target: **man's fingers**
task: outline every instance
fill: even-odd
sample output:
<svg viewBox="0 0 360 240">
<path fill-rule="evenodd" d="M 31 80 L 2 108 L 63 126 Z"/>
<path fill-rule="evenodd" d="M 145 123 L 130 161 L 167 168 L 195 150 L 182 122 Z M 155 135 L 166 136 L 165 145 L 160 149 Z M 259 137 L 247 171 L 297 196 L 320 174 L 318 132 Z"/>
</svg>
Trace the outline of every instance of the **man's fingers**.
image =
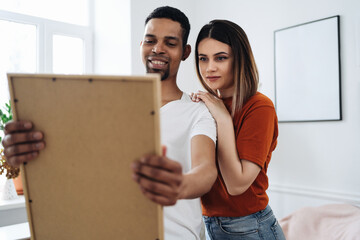
<svg viewBox="0 0 360 240">
<path fill-rule="evenodd" d="M 6 135 L 5 136 L 2 142 L 3 146 L 6 147 L 16 144 L 28 142 L 33 142 L 38 141 L 43 139 L 43 135 L 41 132 L 35 131 L 34 132 L 14 133 Z"/>
<path fill-rule="evenodd" d="M 7 158 L 6 159 L 6 160 L 10 165 L 15 167 L 19 167 L 22 163 L 30 161 L 36 158 L 39 154 L 39 152 L 30 152 L 32 153 L 22 154 L 24 155 L 15 156 Z"/>
<path fill-rule="evenodd" d="M 179 194 L 179 188 L 174 188 L 164 184 L 145 178 L 147 177 L 142 176 L 139 174 L 133 174 L 133 179 L 138 183 L 141 190 L 144 195 L 153 201 L 159 204 L 166 206 L 175 204 L 178 198 Z"/>
<path fill-rule="evenodd" d="M 182 174 L 167 171 L 167 170 L 160 168 L 158 168 L 143 164 L 139 163 L 133 163 L 132 167 L 135 172 L 143 176 L 153 180 L 159 182 L 176 187 L 180 185 L 182 182 Z"/>
<path fill-rule="evenodd" d="M 164 156 L 165 158 L 167 151 L 167 147 L 163 145 L 162 146 L 162 156 Z"/>
<path fill-rule="evenodd" d="M 4 130 L 5 135 L 10 133 L 17 132 L 26 131 L 30 130 L 33 126 L 31 122 L 27 121 L 13 121 L 9 122 L 5 125 Z"/>
<path fill-rule="evenodd" d="M 4 154 L 6 158 L 9 158 L 18 155 L 25 154 L 38 151 L 44 149 L 45 145 L 45 143 L 43 142 L 37 142 L 35 143 L 20 144 L 14 145 L 9 146 L 4 149 Z"/>
<path fill-rule="evenodd" d="M 140 159 L 140 163 L 144 164 L 145 165 L 149 165 L 154 167 L 161 168 L 165 169 L 171 172 L 180 173 L 182 172 L 182 168 L 181 166 L 178 162 L 171 160 L 168 158 L 164 156 L 158 156 L 155 155 L 151 156 L 145 156 Z"/>
<path fill-rule="evenodd" d="M 153 156 L 145 156 L 138 161 L 133 162 L 131 166 L 133 173 L 132 177 L 139 185 L 144 195 L 153 201 L 159 204 L 166 206 L 175 204 L 179 196 L 180 192 L 180 188 L 183 180 L 182 169 L 181 165 L 177 162 L 169 159 L 167 157 L 161 156 L 151 155 Z"/>
<path fill-rule="evenodd" d="M 163 206 L 171 206 L 176 204 L 176 200 L 173 198 L 167 198 L 163 196 L 157 194 L 151 193 L 153 192 L 148 191 L 145 189 L 141 189 L 144 195 L 152 201 Z"/>
<path fill-rule="evenodd" d="M 134 180 L 137 181 L 141 188 L 143 188 L 155 194 L 162 195 L 166 197 L 170 197 L 175 198 L 179 195 L 178 189 L 168 185 L 161 182 L 158 182 L 141 175 L 142 174 L 134 174 L 133 177 Z"/>
</svg>

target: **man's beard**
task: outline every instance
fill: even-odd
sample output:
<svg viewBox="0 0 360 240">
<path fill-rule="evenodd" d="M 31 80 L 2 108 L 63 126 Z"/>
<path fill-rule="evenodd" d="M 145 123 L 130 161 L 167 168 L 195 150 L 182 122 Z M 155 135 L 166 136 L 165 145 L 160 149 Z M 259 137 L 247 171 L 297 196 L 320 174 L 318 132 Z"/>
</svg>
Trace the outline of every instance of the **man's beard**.
<svg viewBox="0 0 360 240">
<path fill-rule="evenodd" d="M 146 66 L 146 72 L 149 73 L 160 73 L 161 75 L 161 81 L 162 81 L 166 80 L 169 76 L 169 68 L 167 68 L 163 73 L 162 70 L 158 69 L 152 69 L 148 67 L 150 66 Z"/>
</svg>

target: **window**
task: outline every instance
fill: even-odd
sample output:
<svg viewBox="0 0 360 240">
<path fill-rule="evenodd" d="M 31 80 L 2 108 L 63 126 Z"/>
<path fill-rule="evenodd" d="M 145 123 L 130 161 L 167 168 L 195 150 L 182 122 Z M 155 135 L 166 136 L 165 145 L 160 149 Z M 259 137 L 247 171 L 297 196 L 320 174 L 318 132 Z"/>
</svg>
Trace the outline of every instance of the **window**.
<svg viewBox="0 0 360 240">
<path fill-rule="evenodd" d="M 36 43 L 37 39 L 36 26 L 29 24 L 18 23 L 4 20 L 0 20 L 0 64 L 0 84 L 1 88 L 0 99 L 1 107 L 3 107 L 4 103 L 8 101 L 10 97 L 8 93 L 7 85 L 6 72 L 27 72 L 32 73 L 36 72 L 37 68 L 37 62 Z"/>
<path fill-rule="evenodd" d="M 88 23 L 89 15 L 88 0 L 79 0 L 75 1 L 67 0 L 56 1 L 40 0 L 0 0 L 0 108 L 2 109 L 5 104 L 10 98 L 8 91 L 7 72 L 36 73 L 84 74 L 85 73 L 92 73 L 92 30 Z"/>
<path fill-rule="evenodd" d="M 75 0 L 77 1 L 69 0 L 54 1 L 44 0 L 0 0 L 0 5 L 1 10 L 5 10 L 10 12 L 14 12 L 32 16 L 34 16 L 57 21 L 86 26 L 88 25 L 89 14 L 89 5 L 88 0 Z"/>
<path fill-rule="evenodd" d="M 9 97 L 6 72 L 47 73 L 52 73 L 79 74 L 92 72 L 92 49 L 91 28 L 88 26 L 83 26 L 36 17 L 2 10 L 5 8 L 16 11 L 16 6 L 22 6 L 19 10 L 23 11 L 29 2 L 34 1 L 35 4 L 40 4 L 42 0 L 20 0 L 14 1 L 0 0 L 1 3 L 0 16 L 0 106 L 2 106 L 8 101 Z M 79 13 L 83 12 L 83 8 L 78 5 L 72 5 L 72 9 L 78 6 Z M 74 22 L 84 22 L 83 17 L 79 21 Z M 84 3 L 88 1 L 81 0 Z M 45 13 L 48 12 L 41 10 Z"/>
<path fill-rule="evenodd" d="M 53 72 L 58 73 L 74 73 L 81 74 L 83 71 L 84 62 L 83 64 L 83 40 L 79 38 L 70 37 L 61 35 L 53 35 Z"/>
</svg>

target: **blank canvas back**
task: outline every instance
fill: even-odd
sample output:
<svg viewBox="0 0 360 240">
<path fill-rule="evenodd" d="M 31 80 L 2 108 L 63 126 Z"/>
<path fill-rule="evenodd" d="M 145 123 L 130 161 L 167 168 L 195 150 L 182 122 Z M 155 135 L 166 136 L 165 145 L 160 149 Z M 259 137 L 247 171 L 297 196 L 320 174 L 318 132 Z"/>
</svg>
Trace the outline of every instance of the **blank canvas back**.
<svg viewBox="0 0 360 240">
<path fill-rule="evenodd" d="M 33 122 L 35 129 L 45 133 L 46 146 L 37 159 L 21 167 L 32 239 L 40 240 L 89 239 L 163 239 L 163 228 L 162 209 L 144 197 L 140 191 L 138 185 L 132 180 L 130 163 L 144 154 L 151 153 L 160 154 L 159 111 L 159 79 L 158 75 L 138 77 L 121 76 L 94 76 L 23 74 L 8 74 L 14 117 L 18 120 L 29 120 Z"/>
</svg>

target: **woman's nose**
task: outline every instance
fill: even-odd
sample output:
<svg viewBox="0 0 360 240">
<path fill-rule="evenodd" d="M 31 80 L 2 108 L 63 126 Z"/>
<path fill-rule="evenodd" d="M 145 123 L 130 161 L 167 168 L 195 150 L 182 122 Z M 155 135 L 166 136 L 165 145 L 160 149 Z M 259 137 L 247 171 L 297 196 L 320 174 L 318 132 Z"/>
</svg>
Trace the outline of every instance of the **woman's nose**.
<svg viewBox="0 0 360 240">
<path fill-rule="evenodd" d="M 216 71 L 216 67 L 217 69 L 216 64 L 215 62 L 214 64 L 214 62 L 210 60 L 208 63 L 207 67 L 206 71 L 207 69 L 207 72 L 212 72 Z"/>
</svg>

